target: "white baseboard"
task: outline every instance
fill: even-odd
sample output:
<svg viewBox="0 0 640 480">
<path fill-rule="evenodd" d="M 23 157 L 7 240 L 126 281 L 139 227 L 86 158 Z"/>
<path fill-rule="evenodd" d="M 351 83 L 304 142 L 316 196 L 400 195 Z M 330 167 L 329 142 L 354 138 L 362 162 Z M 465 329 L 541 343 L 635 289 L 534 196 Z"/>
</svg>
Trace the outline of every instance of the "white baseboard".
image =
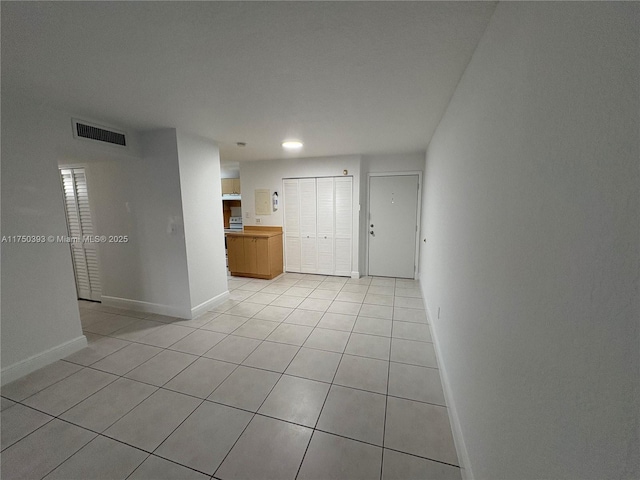
<svg viewBox="0 0 640 480">
<path fill-rule="evenodd" d="M 1 385 L 7 384 L 32 372 L 79 351 L 87 346 L 87 341 L 86 336 L 82 335 L 74 339 L 23 360 L 3 368 L 0 373 L 1 381 Z"/>
<path fill-rule="evenodd" d="M 187 306 L 183 307 L 179 307 L 148 302 L 116 297 L 106 296 L 103 295 L 101 298 L 103 305 L 136 311 L 146 312 L 187 319 L 191 319 L 191 309 Z"/>
<path fill-rule="evenodd" d="M 224 292 L 202 303 L 191 309 L 191 319 L 195 318 L 204 313 L 221 304 L 229 298 L 229 291 Z"/>
<path fill-rule="evenodd" d="M 102 303 L 107 306 L 137 311 L 146 312 L 187 319 L 195 318 L 201 314 L 222 303 L 229 298 L 229 292 L 226 291 L 192 308 L 184 307 L 179 307 L 154 303 L 116 297 L 106 296 L 102 295 Z"/>
<path fill-rule="evenodd" d="M 360 277 L 360 275 L 358 271 L 352 271 L 351 274 L 351 278 L 354 279 L 359 279 Z"/>
<path fill-rule="evenodd" d="M 427 301 L 426 296 L 421 283 L 421 289 L 433 339 L 434 347 L 436 355 L 444 393 L 455 446 L 461 471 L 462 480 L 473 480 L 474 478 L 471 469 L 467 449 L 463 437 L 460 423 L 455 403 L 452 394 L 445 365 L 442 357 L 438 338 L 437 326 L 433 321 L 433 317 Z"/>
</svg>

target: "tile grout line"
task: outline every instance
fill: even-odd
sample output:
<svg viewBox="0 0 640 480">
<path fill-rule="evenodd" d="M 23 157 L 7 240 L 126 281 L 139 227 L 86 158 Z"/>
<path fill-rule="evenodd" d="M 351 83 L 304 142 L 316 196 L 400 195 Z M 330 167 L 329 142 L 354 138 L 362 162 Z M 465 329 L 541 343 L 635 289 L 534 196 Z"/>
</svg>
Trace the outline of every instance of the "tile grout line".
<svg viewBox="0 0 640 480">
<path fill-rule="evenodd" d="M 390 376 L 391 354 L 391 341 L 390 339 L 389 361 L 388 365 L 387 386 L 387 391 L 385 397 L 385 410 L 383 426 L 382 449 L 380 471 L 380 479 L 382 480 L 383 473 L 384 469 L 384 453 L 385 445 L 386 429 L 387 413 L 388 409 L 389 387 Z M 392 319 L 391 332 L 391 340 L 393 337 L 393 321 Z M 395 295 L 394 297 L 394 306 L 395 304 Z M 392 317 L 393 319 L 393 312 Z"/>
<path fill-rule="evenodd" d="M 192 335 L 197 330 L 212 331 L 201 327 L 203 327 L 208 324 L 216 318 L 232 309 L 233 306 L 228 310 L 224 312 L 210 311 L 204 314 L 204 315 L 215 312 L 216 316 L 206 323 L 197 327 L 187 327 L 193 329 L 193 331 L 182 337 L 171 344 L 165 347 L 160 347 L 156 345 L 151 346 L 162 349 L 151 357 L 140 364 L 134 367 L 122 375 L 115 374 L 116 377 L 125 378 L 131 381 L 137 381 L 143 384 L 147 384 L 146 382 L 129 378 L 124 376 L 137 368 L 142 365 L 143 365 L 164 351 L 169 350 L 169 351 L 178 352 L 190 355 L 197 357 L 193 362 L 186 366 L 174 375 L 168 380 L 162 386 L 152 385 L 157 390 L 161 388 L 169 391 L 173 391 L 165 387 L 170 381 L 181 373 L 185 370 L 200 358 L 204 358 L 211 359 L 211 357 L 205 357 L 204 354 L 208 352 L 225 339 L 232 335 L 238 329 L 243 325 L 249 320 L 254 318 L 263 310 L 268 306 L 272 305 L 270 304 L 266 305 L 263 305 L 263 308 L 259 310 L 250 317 L 241 317 L 247 319 L 243 324 L 237 327 L 229 333 L 225 332 L 220 332 L 214 331 L 214 332 L 226 335 L 220 341 L 216 343 L 204 353 L 199 355 L 190 352 L 186 352 L 178 350 L 171 349 L 171 347 L 182 340 L 186 337 Z M 354 322 L 354 324 L 349 332 L 349 338 L 345 347 L 341 353 L 340 361 L 339 362 L 334 373 L 332 381 L 329 384 L 329 389 L 326 396 L 315 423 L 315 425 L 312 429 L 313 432 L 317 431 L 323 431 L 316 428 L 319 421 L 322 412 L 326 403 L 330 390 L 333 385 L 338 385 L 334 383 L 341 363 L 343 358 L 344 358 L 345 352 L 349 342 L 353 335 L 354 331 L 355 325 L 359 316 L 359 313 L 355 315 L 356 319 Z M 247 355 L 243 361 L 239 363 L 231 362 L 227 362 L 223 360 L 224 363 L 230 363 L 235 365 L 235 367 L 216 387 L 212 393 L 216 391 L 229 377 L 229 376 L 233 374 L 244 361 L 257 349 L 266 341 L 279 344 L 292 345 L 285 342 L 281 342 L 270 340 L 268 340 L 268 335 L 266 338 L 262 339 L 258 345 L 252 350 L 252 352 Z M 288 363 L 283 372 L 277 372 L 280 376 L 279 380 L 274 385 L 269 392 L 263 401 L 258 409 L 262 407 L 262 406 L 277 384 L 281 379 L 283 375 L 287 375 L 291 377 L 301 378 L 312 381 L 317 381 L 323 383 L 328 383 L 317 380 L 309 379 L 305 377 L 300 377 L 293 375 L 287 374 L 285 373 L 288 368 L 301 350 L 304 346 L 304 341 L 302 345 L 293 345 L 297 347 L 297 351 Z M 88 365 L 76 364 L 74 362 L 63 360 L 69 363 L 77 365 L 82 368 L 76 372 L 75 372 L 68 376 L 63 378 L 56 382 L 44 388 L 43 390 L 55 384 L 82 370 L 84 368 L 90 368 L 93 370 L 103 372 L 96 367 L 92 367 L 92 365 L 116 353 L 124 348 L 129 345 L 125 345 L 119 349 L 112 352 L 104 357 L 103 357 Z M 191 396 L 200 400 L 200 402 L 198 405 L 176 428 L 166 437 L 154 451 L 162 445 L 184 422 L 188 418 L 192 415 L 194 411 L 198 408 L 206 401 L 214 403 L 219 403 L 208 399 L 211 394 L 209 396 L 203 399 L 199 397 Z M 96 394 L 98 392 L 107 387 L 118 380 L 116 379 L 111 382 L 90 395 L 74 405 L 59 415 L 61 415 L 65 413 L 76 406 L 80 403 Z M 291 310 L 285 317 L 278 321 L 275 321 L 279 324 L 278 326 L 285 324 L 285 320 L 293 313 L 293 311 L 297 309 L 296 307 L 284 307 L 286 308 L 291 308 Z M 385 396 L 387 400 L 389 396 L 388 392 L 389 386 L 388 384 L 390 373 L 390 364 L 391 362 L 390 358 L 387 361 L 388 376 L 387 377 L 387 392 Z M 289 423 L 295 424 L 295 422 L 289 422 L 285 420 L 279 419 L 275 417 L 269 417 L 268 415 L 260 414 L 256 412 L 252 412 L 253 414 L 252 420 L 257 415 L 266 416 L 264 417 L 272 418 Z M 335 299 L 345 286 L 349 284 L 346 282 L 342 284 L 342 287 L 337 292 L 336 296 L 330 301 L 330 305 L 337 300 Z M 138 405 L 146 400 L 150 395 L 142 400 L 128 412 L 122 417 L 113 423 L 116 423 L 122 418 L 128 414 L 131 410 L 135 409 Z M 302 458 L 298 471 L 299 472 L 303 461 L 304 461 L 305 456 L 310 444 L 311 438 L 313 437 L 313 433 L 307 446 L 307 450 L 305 450 L 305 453 Z M 316 326 L 311 327 L 311 331 L 307 337 L 306 336 L 305 343 L 308 338 L 313 332 L 317 328 L 323 329 L 322 327 L 318 327 L 316 323 Z M 378 336 L 376 337 L 389 338 L 390 343 L 393 338 L 393 334 L 392 337 L 380 336 L 373 334 L 363 333 L 363 335 Z M 135 343 L 140 343 L 144 345 L 149 345 L 144 343 L 123 339 L 119 339 L 130 343 L 128 344 Z M 53 420 L 53 418 L 57 418 L 68 423 L 75 425 L 71 422 L 62 419 L 57 416 L 54 416 L 48 423 Z M 361 302 L 348 302 L 351 303 L 357 303 L 360 305 L 359 312 L 364 304 L 364 300 Z M 102 337 L 117 338 L 110 335 L 95 334 Z M 258 369 L 262 370 L 266 370 L 259 367 L 254 367 L 245 365 L 245 367 Z M 365 298 L 371 286 L 370 283 L 367 287 L 365 294 Z M 158 322 L 154 320 L 149 320 L 160 324 L 161 325 L 169 325 L 163 322 Z M 322 316 L 323 316 L 329 313 L 327 308 L 327 310 L 322 311 Z M 110 315 L 118 315 L 111 312 L 101 312 L 106 313 Z M 244 301 L 249 299 L 247 297 L 243 300 L 238 302 L 239 305 Z M 42 390 L 41 390 L 24 399 L 25 400 L 38 393 Z M 112 438 L 107 436 L 97 432 L 97 435 L 105 436 L 107 438 Z M 315 350 L 330 352 L 330 350 L 316 349 Z M 259 290 L 253 291 L 253 295 L 261 291 Z M 341 436 L 330 432 L 325 432 L 332 435 Z M 385 425 L 386 423 L 386 404 L 385 406 Z M 418 400 L 412 400 L 414 401 L 424 403 L 430 403 L 428 402 L 422 402 Z M 355 439 L 351 439 L 362 443 L 366 443 L 368 442 L 363 442 Z M 313 298 L 308 295 L 302 298 Z M 393 330 L 393 314 L 392 316 L 392 332 Z M 281 294 L 276 297 L 276 299 L 282 296 L 284 294 Z M 105 372 L 113 376 L 114 374 L 110 372 Z M 425 458 L 427 457 L 422 457 L 415 455 L 413 455 L 419 458 Z M 418 324 L 423 322 L 409 322 Z M 226 406 L 233 408 L 239 408 L 227 405 Z M 183 465 L 177 462 L 172 462 L 179 465 Z M 316 287 L 311 290 L 313 291 L 319 288 Z M 374 357 L 369 357 L 361 356 L 364 358 L 372 358 Z M 89 443 L 97 438 L 97 436 L 89 442 Z M 147 458 L 153 454 L 153 452 L 148 455 Z M 240 337 L 240 335 L 233 335 L 236 337 Z M 315 349 L 313 347 L 304 347 L 308 348 Z M 186 395 L 188 395 L 181 392 L 176 392 Z M 266 284 L 264 288 L 265 288 L 270 284 Z M 383 434 L 383 444 L 384 442 L 384 432 Z M 425 368 L 434 368 L 432 367 L 422 367 Z M 122 316 L 128 316 L 123 313 Z M 156 455 L 154 455 L 160 458 L 164 458 Z M 22 404 L 21 402 L 17 402 L 15 403 Z M 395 299 L 395 291 L 394 293 L 394 301 Z M 273 320 L 268 320 L 264 319 L 266 321 L 271 321 Z M 331 330 L 335 331 L 335 329 L 327 329 Z M 430 342 L 422 342 L 425 343 L 432 343 Z M 26 405 L 29 408 L 34 408 Z M 383 450 L 386 447 L 382 446 Z M 144 336 L 146 336 L 152 333 L 152 332 Z M 361 355 L 354 355 L 359 357 Z M 361 390 L 356 388 L 355 388 L 355 390 Z M 432 404 L 435 405 L 442 406 L 437 404 Z M 263 320 L 263 319 L 256 319 L 257 320 Z M 348 293 L 354 293 L 353 291 Z M 252 303 L 251 301 L 246 303 Z M 401 363 L 400 361 L 395 363 Z M 46 412 L 42 412 L 48 415 Z M 93 431 L 89 429 L 85 430 Z M 334 291 L 332 290 L 326 290 L 329 291 Z M 274 332 L 272 331 L 269 335 Z M 399 398 L 404 398 L 402 397 L 396 397 Z M 345 438 L 350 438 L 348 437 L 342 437 Z M 438 462 L 441 463 L 446 463 L 444 462 Z M 295 323 L 291 325 L 296 325 Z M 241 338 L 246 338 L 245 336 Z M 348 388 L 353 388 L 352 386 Z M 410 398 L 406 400 L 411 400 Z M 306 429 L 308 427 L 305 425 Z M 79 428 L 84 428 L 83 426 Z M 38 430 L 37 428 L 34 432 Z M 117 441 L 117 439 L 112 439 Z M 136 446 L 132 448 L 137 448 Z M 191 469 L 197 471 L 199 470 Z M 122 443 L 127 443 L 123 442 L 119 442 Z M 81 449 L 85 447 L 83 446 Z M 139 449 L 143 451 L 145 450 Z M 144 463 L 145 459 L 142 463 Z M 170 461 L 172 460 L 166 459 Z M 365 391 L 369 390 L 362 390 Z"/>
<path fill-rule="evenodd" d="M 355 327 L 355 320 L 353 325 L 347 341 L 341 354 L 340 360 L 339 361 L 324 399 L 322 407 L 321 407 L 316 420 L 308 443 L 297 470 L 295 478 L 296 480 L 299 475 L 301 469 L 305 459 L 312 440 L 316 432 L 322 430 L 316 430 L 321 416 L 332 388 L 338 371 L 342 362 L 344 356 L 344 352 L 346 349 L 354 327 Z M 311 333 L 319 327 L 315 326 Z M 357 320 L 357 314 L 356 316 L 356 322 Z M 338 293 L 343 290 L 341 289 Z M 322 316 L 320 320 L 322 320 Z"/>
<path fill-rule="evenodd" d="M 245 427 L 235 441 L 222 460 L 216 469 L 211 476 L 212 479 L 218 471 L 222 466 L 231 452 L 251 423 L 258 413 L 257 413 L 271 393 L 272 393 L 280 379 L 271 387 L 268 393 L 258 407 L 255 412 L 252 412 L 253 414 L 251 418 Z"/>
</svg>

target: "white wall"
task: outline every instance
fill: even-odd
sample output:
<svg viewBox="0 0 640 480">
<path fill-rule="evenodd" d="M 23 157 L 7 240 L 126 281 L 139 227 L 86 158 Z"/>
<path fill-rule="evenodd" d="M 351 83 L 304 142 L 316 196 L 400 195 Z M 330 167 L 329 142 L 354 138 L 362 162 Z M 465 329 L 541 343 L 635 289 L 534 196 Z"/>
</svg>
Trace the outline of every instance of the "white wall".
<svg viewBox="0 0 640 480">
<path fill-rule="evenodd" d="M 361 272 L 364 276 L 368 274 L 367 268 L 369 232 L 367 215 L 369 198 L 369 194 L 368 173 L 375 173 L 419 172 L 424 172 L 425 160 L 425 152 L 416 152 L 412 153 L 375 155 L 367 155 L 362 157 L 361 168 L 360 194 L 362 209 L 360 217 L 361 219 L 360 236 L 361 240 L 360 251 L 360 265 L 362 265 Z"/>
<path fill-rule="evenodd" d="M 87 171 L 89 191 L 97 233 L 104 235 L 127 235 L 130 241 L 125 244 L 104 244 L 99 247 L 103 300 L 105 304 L 189 318 L 194 314 L 194 307 L 226 291 L 226 269 L 223 263 L 210 271 L 207 278 L 196 275 L 199 268 L 212 265 L 212 255 L 224 259 L 223 240 L 206 232 L 206 223 L 192 220 L 191 267 L 188 263 L 185 217 L 190 214 L 190 218 L 219 217 L 221 225 L 220 198 L 220 173 L 216 146 L 203 147 L 199 140 L 177 133 L 173 128 L 140 133 L 127 132 L 132 144 L 130 149 L 124 150 L 91 142 L 78 141 L 68 135 L 69 114 L 56 112 L 56 118 L 50 122 L 49 128 L 58 130 L 59 163 L 84 165 Z M 203 300 L 206 282 L 214 282 L 216 292 Z M 206 242 L 211 246 L 211 251 L 195 247 Z M 179 138 L 183 153 L 179 157 L 178 146 Z M 183 204 L 183 194 L 187 195 L 188 204 Z M 200 155 L 210 155 L 207 163 Z M 194 172 L 202 167 L 201 176 Z M 184 191 L 182 175 L 185 168 Z M 190 278 L 192 268 L 196 277 Z"/>
<path fill-rule="evenodd" d="M 353 176 L 353 237 L 352 268 L 354 272 L 360 272 L 359 266 L 360 196 L 360 156 L 342 156 L 338 157 L 329 157 L 246 162 L 240 162 L 240 175 L 242 199 L 243 225 L 256 225 L 255 206 L 255 189 L 270 189 L 272 193 L 277 190 L 281 201 L 281 205 L 278 211 L 266 216 L 259 216 L 260 221 L 259 225 L 283 226 L 282 179 L 287 178 L 317 177 L 326 176 L 343 176 L 343 170 L 348 170 L 348 175 Z"/>
<path fill-rule="evenodd" d="M 81 328 L 69 245 L 62 243 L 3 243 L 1 250 L 2 343 L 1 348 L 2 380 L 4 384 L 84 347 L 87 343 Z M 31 104 L 2 93 L 2 165 L 1 170 L 2 194 L 2 236 L 26 235 L 67 236 L 67 231 L 60 177 L 55 153 L 50 146 L 55 144 L 55 131 L 50 131 L 45 120 Z"/>
<path fill-rule="evenodd" d="M 221 160 L 220 167 L 220 174 L 221 178 L 239 178 L 240 167 L 239 166 L 239 162 L 222 162 Z"/>
<path fill-rule="evenodd" d="M 424 165 L 425 151 L 408 153 L 396 154 L 366 155 L 362 157 L 362 169 L 363 173 L 377 173 L 396 172 L 419 171 L 423 171 Z"/>
<path fill-rule="evenodd" d="M 132 218 L 133 234 L 137 239 L 138 248 L 136 262 L 120 266 L 128 271 L 121 271 L 120 279 L 136 296 L 122 298 L 131 301 L 129 307 L 146 309 L 190 319 L 191 309 L 183 213 L 180 183 L 176 129 L 163 129 L 142 133 L 142 159 L 131 165 L 130 181 L 134 190 L 133 194 L 134 202 L 128 206 Z M 135 287 L 124 275 L 128 273 L 136 282 Z"/>
<path fill-rule="evenodd" d="M 516 3 L 500 3 L 427 150 L 423 235 L 428 243 L 421 261 L 422 280 L 452 408 L 468 454 L 462 457 L 476 479 L 579 478 L 639 478 L 638 401 L 639 377 L 639 111 L 639 5 L 626 3 Z"/>
<path fill-rule="evenodd" d="M 89 194 L 96 233 L 102 235 L 128 235 L 129 243 L 101 244 L 98 249 L 99 255 L 103 303 L 189 318 L 192 312 L 188 273 L 176 131 L 172 129 L 158 130 L 141 134 L 122 125 L 111 125 L 127 132 L 127 148 L 73 138 L 71 123 L 72 114 L 44 107 L 24 98 L 15 98 L 17 114 L 5 117 L 6 128 L 15 128 L 13 118 L 25 125 L 38 125 L 40 129 L 38 137 L 25 139 L 24 132 L 14 138 L 22 144 L 31 143 L 55 163 L 61 166 L 75 165 L 86 167 Z M 213 180 L 211 195 L 219 199 L 220 180 L 218 171 L 218 181 Z M 80 116 L 85 120 L 108 126 L 103 120 Z M 62 193 L 52 198 L 62 206 Z M 175 231 L 170 234 L 170 223 L 175 223 Z M 63 217 L 62 229 L 67 232 Z M 32 126 L 24 131 L 35 131 Z"/>
<path fill-rule="evenodd" d="M 209 140 L 178 132 L 177 141 L 180 175 L 180 181 L 185 233 L 191 308 L 193 317 L 205 311 L 206 307 L 228 295 L 224 239 L 219 151 L 217 146 Z"/>
</svg>

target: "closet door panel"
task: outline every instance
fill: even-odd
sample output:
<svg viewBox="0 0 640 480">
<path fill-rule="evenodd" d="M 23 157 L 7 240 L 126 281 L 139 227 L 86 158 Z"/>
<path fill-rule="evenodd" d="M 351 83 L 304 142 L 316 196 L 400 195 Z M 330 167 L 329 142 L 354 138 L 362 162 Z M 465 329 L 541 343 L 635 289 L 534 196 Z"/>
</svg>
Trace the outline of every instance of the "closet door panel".
<svg viewBox="0 0 640 480">
<path fill-rule="evenodd" d="M 335 266 L 334 275 L 343 276 L 351 276 L 352 243 L 350 238 L 335 238 Z"/>
<path fill-rule="evenodd" d="M 353 218 L 352 199 L 352 177 L 339 177 L 335 179 L 335 231 L 336 237 L 345 238 L 351 238 L 352 234 L 352 222 Z"/>
<path fill-rule="evenodd" d="M 300 207 L 299 184 L 297 179 L 287 179 L 283 181 L 283 192 L 284 224 L 285 236 L 284 240 L 285 244 L 285 265 L 286 271 L 293 272 L 301 272 L 300 229 Z"/>
<path fill-rule="evenodd" d="M 352 194 L 352 177 L 335 177 L 335 243 L 335 266 L 334 275 L 350 276 L 352 269 L 352 241 L 353 219 Z"/>
<path fill-rule="evenodd" d="M 301 273 L 317 273 L 317 255 L 316 234 L 317 220 L 316 183 L 316 178 L 299 179 L 300 211 L 300 230 L 301 252 Z"/>
<path fill-rule="evenodd" d="M 283 181 L 286 270 L 295 272 L 350 276 L 352 270 L 353 226 L 352 177 L 322 177 L 318 178 L 288 179 Z"/>
<path fill-rule="evenodd" d="M 317 178 L 317 233 L 319 236 L 328 235 L 333 235 L 334 227 L 334 178 Z"/>
<path fill-rule="evenodd" d="M 286 271 L 291 272 L 295 272 L 300 273 L 302 268 L 301 255 L 301 241 L 300 237 L 286 236 L 285 240 L 286 244 Z"/>
<path fill-rule="evenodd" d="M 93 237 L 95 233 L 92 220 L 88 194 L 87 180 L 84 168 L 76 168 L 74 169 L 61 169 L 61 174 L 64 197 L 64 203 L 69 234 L 79 240 L 70 243 L 78 296 L 79 298 L 97 301 L 101 300 L 101 287 L 98 257 L 98 242 L 85 241 L 85 237 Z"/>
<path fill-rule="evenodd" d="M 308 235 L 306 236 L 302 236 L 300 240 L 301 244 L 301 273 L 317 273 L 317 247 L 315 235 Z"/>
<path fill-rule="evenodd" d="M 334 225 L 335 221 L 334 208 L 334 178 L 317 178 L 317 232 L 318 264 L 317 273 L 331 275 L 334 273 Z"/>
<path fill-rule="evenodd" d="M 322 235 L 319 234 L 317 240 L 317 250 L 318 248 L 317 256 L 318 260 L 317 261 L 318 266 L 317 269 L 317 273 L 327 275 L 334 275 L 334 240 L 332 236 Z"/>
<path fill-rule="evenodd" d="M 300 233 L 302 237 L 311 236 L 316 234 L 316 224 L 317 220 L 316 209 L 316 178 L 311 179 L 300 179 L 299 182 L 300 208 Z"/>
</svg>

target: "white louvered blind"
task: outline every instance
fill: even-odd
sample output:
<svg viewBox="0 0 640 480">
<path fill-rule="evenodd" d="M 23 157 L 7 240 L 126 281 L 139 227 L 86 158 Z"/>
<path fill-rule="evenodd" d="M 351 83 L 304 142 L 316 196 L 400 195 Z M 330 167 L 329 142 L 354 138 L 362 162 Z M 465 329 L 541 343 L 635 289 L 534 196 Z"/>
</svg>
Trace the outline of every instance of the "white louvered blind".
<svg viewBox="0 0 640 480">
<path fill-rule="evenodd" d="M 101 289 L 99 271 L 98 258 L 96 249 L 97 243 L 84 241 L 85 237 L 95 235 L 92 222 L 89 201 L 85 171 L 81 167 L 72 169 L 61 169 L 65 209 L 66 213 L 69 236 L 75 240 L 70 243 L 78 296 L 80 299 L 101 300 Z"/>
</svg>

